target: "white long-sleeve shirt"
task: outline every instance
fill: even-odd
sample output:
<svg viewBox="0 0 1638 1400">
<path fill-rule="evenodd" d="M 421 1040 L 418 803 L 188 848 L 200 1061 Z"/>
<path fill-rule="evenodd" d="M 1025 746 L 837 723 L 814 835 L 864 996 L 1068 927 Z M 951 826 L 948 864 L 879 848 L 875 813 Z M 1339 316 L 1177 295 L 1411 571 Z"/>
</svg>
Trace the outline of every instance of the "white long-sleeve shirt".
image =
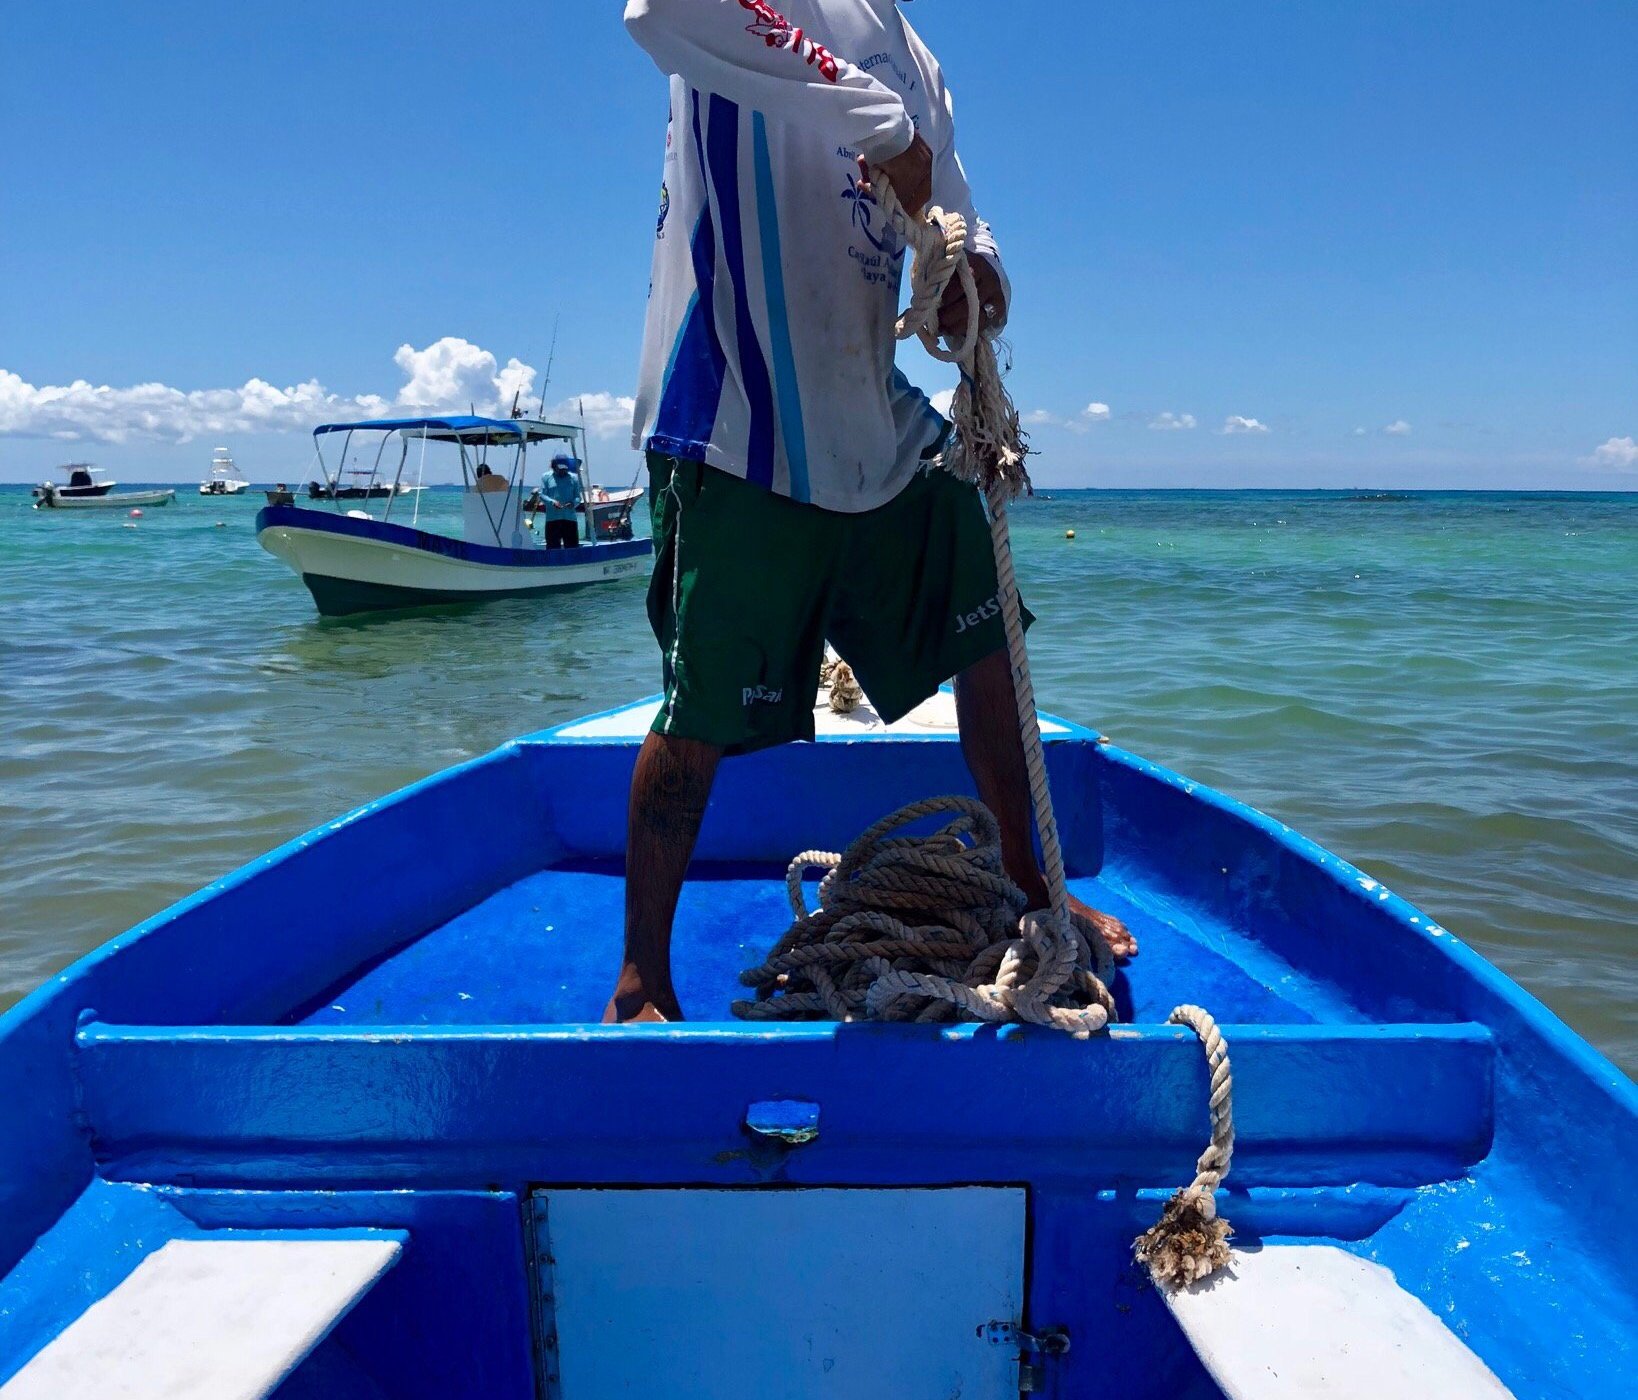
<svg viewBox="0 0 1638 1400">
<path fill-rule="evenodd" d="M 918 130 L 934 152 L 933 202 L 967 217 L 970 248 L 1001 265 L 990 229 L 978 219 L 955 147 L 951 101 L 938 64 L 890 0 L 784 0 L 784 14 L 768 0 L 628 0 L 626 27 L 671 78 L 666 154 L 632 445 L 703 462 L 793 499 L 844 513 L 869 510 L 894 498 L 945 432 L 944 420 L 894 366 L 894 332 L 905 252 L 902 235 L 885 226 L 879 206 L 858 192 L 857 154 L 876 164 L 904 151 Z"/>
</svg>

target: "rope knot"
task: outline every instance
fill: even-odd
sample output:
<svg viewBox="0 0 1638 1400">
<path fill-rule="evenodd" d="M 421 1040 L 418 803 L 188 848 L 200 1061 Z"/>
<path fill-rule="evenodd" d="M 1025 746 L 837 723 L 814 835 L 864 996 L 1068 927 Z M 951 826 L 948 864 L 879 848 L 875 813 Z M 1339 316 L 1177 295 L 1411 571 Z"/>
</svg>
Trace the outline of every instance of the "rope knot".
<svg viewBox="0 0 1638 1400">
<path fill-rule="evenodd" d="M 955 434 L 942 459 L 945 469 L 1009 500 L 1031 491 L 1026 461 L 1029 450 L 1017 409 L 1005 387 L 994 335 L 983 332 L 979 296 L 967 252 L 968 227 L 961 214 L 930 206 L 919 219 L 910 216 L 899 201 L 888 179 L 878 170 L 872 172 L 872 188 L 888 224 L 902 229 L 913 256 L 910 304 L 897 320 L 896 333 L 900 341 L 916 334 L 932 357 L 959 367 L 961 377 L 950 411 Z M 940 309 L 951 277 L 959 278 L 966 299 L 967 323 L 961 336 L 946 348 L 938 328 Z"/>
<path fill-rule="evenodd" d="M 1172 1195 L 1158 1223 L 1134 1241 L 1136 1258 L 1147 1266 L 1156 1283 L 1182 1287 L 1211 1275 L 1229 1261 L 1232 1226 L 1217 1215 L 1215 1192 L 1229 1171 L 1233 1152 L 1232 1074 L 1226 1041 L 1211 1014 L 1196 1005 L 1181 1005 L 1173 1009 L 1167 1023 L 1186 1026 L 1195 1033 L 1205 1052 L 1210 1080 L 1211 1141 L 1197 1160 L 1194 1182 Z"/>
</svg>

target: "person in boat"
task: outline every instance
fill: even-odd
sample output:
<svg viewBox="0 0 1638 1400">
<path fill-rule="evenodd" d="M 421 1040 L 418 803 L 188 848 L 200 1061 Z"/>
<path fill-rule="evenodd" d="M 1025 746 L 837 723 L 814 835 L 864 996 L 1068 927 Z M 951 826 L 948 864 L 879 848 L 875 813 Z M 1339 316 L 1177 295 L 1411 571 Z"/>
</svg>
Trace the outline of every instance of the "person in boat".
<svg viewBox="0 0 1638 1400">
<path fill-rule="evenodd" d="M 670 965 L 671 922 L 720 758 L 814 735 L 813 702 L 827 638 L 848 663 L 884 721 L 898 720 L 954 676 L 962 749 L 980 796 L 1000 820 L 1006 869 L 1037 908 L 1049 901 L 1033 852 L 1031 804 L 986 515 L 979 491 L 936 467 L 950 425 L 893 364 L 904 239 L 885 221 L 868 185 L 868 167 L 879 167 L 912 215 L 931 202 L 965 215 L 981 315 L 988 326 L 1004 324 L 1010 292 L 993 233 L 978 216 L 955 146 L 950 97 L 937 61 L 890 0 L 791 0 L 788 18 L 766 0 L 628 0 L 625 24 L 670 80 L 670 121 L 632 444 L 646 451 L 657 556 L 648 608 L 661 649 L 665 699 L 636 761 L 629 803 L 624 954 L 606 1020 L 679 1018 Z M 945 331 L 964 329 L 969 311 L 958 279 L 952 281 L 940 312 Z M 1120 922 L 1079 905 L 1118 952 L 1134 946 Z"/>
<path fill-rule="evenodd" d="M 542 504 L 545 511 L 545 544 L 547 548 L 571 548 L 579 546 L 578 511 L 582 501 L 582 487 L 574 459 L 561 455 L 554 458 L 541 487 Z"/>
<path fill-rule="evenodd" d="M 504 492 L 510 487 L 507 478 L 496 473 L 486 464 L 478 464 L 474 476 L 474 489 L 481 493 Z"/>
</svg>

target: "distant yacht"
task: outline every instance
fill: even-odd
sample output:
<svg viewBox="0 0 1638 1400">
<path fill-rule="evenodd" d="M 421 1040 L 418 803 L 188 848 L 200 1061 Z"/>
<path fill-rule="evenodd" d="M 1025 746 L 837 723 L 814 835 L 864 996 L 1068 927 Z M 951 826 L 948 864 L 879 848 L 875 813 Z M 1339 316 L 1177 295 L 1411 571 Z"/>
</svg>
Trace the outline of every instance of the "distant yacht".
<svg viewBox="0 0 1638 1400">
<path fill-rule="evenodd" d="M 238 477 L 233 457 L 225 447 L 217 447 L 213 452 L 209 477 L 199 485 L 199 495 L 206 496 L 234 495 L 244 493 L 249 488 L 249 482 Z"/>
</svg>

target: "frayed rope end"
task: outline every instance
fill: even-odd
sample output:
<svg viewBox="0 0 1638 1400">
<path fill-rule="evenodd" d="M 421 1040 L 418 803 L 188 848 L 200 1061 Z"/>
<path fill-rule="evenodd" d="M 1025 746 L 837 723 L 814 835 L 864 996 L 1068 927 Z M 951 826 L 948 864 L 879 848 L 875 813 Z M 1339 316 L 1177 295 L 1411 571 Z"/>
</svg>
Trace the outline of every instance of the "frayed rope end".
<svg viewBox="0 0 1638 1400">
<path fill-rule="evenodd" d="M 1182 1287 L 1211 1275 L 1230 1261 L 1228 1239 L 1233 1231 L 1230 1223 L 1217 1216 L 1212 1196 L 1192 1187 L 1178 1190 L 1168 1202 L 1160 1220 L 1134 1241 L 1136 1259 L 1147 1266 L 1155 1284 Z"/>
</svg>

